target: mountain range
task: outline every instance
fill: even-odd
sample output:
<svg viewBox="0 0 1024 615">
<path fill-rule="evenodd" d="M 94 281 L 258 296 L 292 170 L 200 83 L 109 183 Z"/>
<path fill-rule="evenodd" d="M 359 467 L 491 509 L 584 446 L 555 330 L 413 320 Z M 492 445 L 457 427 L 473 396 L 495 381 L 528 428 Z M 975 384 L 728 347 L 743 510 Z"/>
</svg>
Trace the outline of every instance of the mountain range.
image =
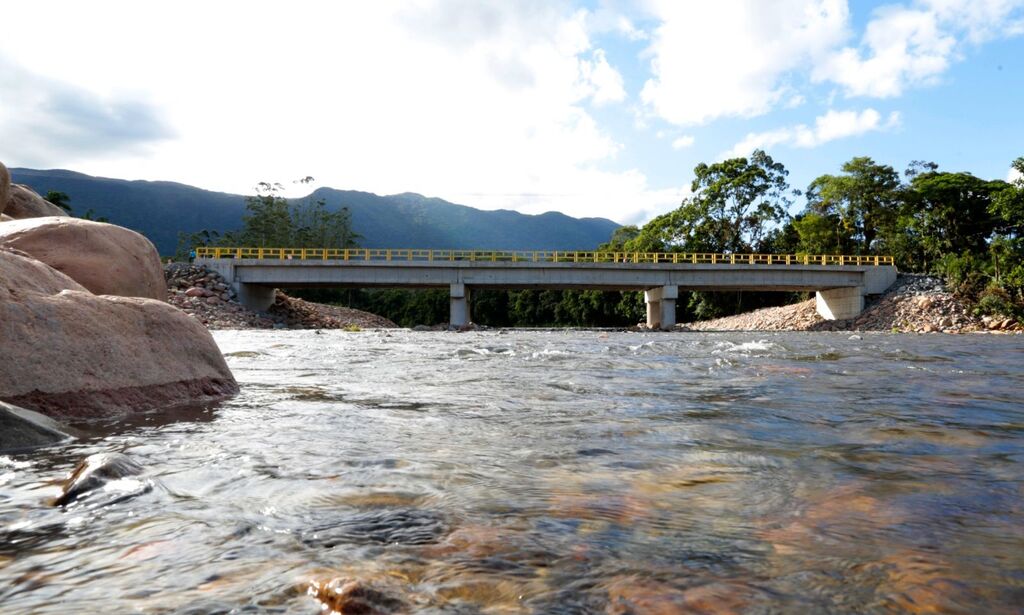
<svg viewBox="0 0 1024 615">
<path fill-rule="evenodd" d="M 362 236 L 358 243 L 363 247 L 402 247 L 430 249 L 555 250 L 589 250 L 608 240 L 619 224 L 604 218 L 574 218 L 557 212 L 529 215 L 509 210 L 482 210 L 412 193 L 382 196 L 366 192 L 319 188 L 306 198 L 323 199 L 332 211 L 346 206 L 351 212 L 353 230 Z M 12 182 L 26 184 L 41 195 L 54 190 L 68 194 L 73 213 L 80 216 L 91 210 L 93 215 L 137 231 L 148 237 L 163 255 L 174 254 L 180 233 L 191 233 L 206 229 L 223 232 L 240 228 L 245 210 L 245 196 L 211 191 L 183 184 L 163 181 L 134 181 L 96 177 L 66 170 L 42 170 L 11 168 Z"/>
</svg>

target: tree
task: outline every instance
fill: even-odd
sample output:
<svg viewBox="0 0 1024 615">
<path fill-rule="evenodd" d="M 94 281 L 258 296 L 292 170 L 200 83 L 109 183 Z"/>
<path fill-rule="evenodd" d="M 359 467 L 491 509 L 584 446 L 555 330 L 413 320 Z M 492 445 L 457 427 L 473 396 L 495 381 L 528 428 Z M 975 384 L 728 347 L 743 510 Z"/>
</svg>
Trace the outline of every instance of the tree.
<svg viewBox="0 0 1024 615">
<path fill-rule="evenodd" d="M 1014 302 L 1019 306 L 1018 312 L 1024 312 L 1024 157 L 1019 157 L 1014 161 L 1012 166 L 1020 175 L 1014 182 L 1008 185 L 993 198 L 989 211 L 995 218 L 996 234 L 990 247 L 992 255 L 995 282 L 1003 288 Z"/>
<path fill-rule="evenodd" d="M 243 217 L 243 228 L 240 233 L 240 238 L 245 245 L 260 247 L 288 247 L 292 237 L 292 224 L 288 201 L 280 194 L 284 187 L 279 183 L 260 182 L 256 187 L 256 194 L 246 198 L 246 213 Z"/>
<path fill-rule="evenodd" d="M 296 248 L 345 248 L 354 247 L 359 237 L 352 229 L 350 212 L 346 207 L 331 212 L 323 199 L 314 199 L 311 195 L 304 200 L 290 202 L 282 196 L 283 186 L 279 183 L 260 182 L 256 188 L 256 194 L 246 198 L 246 213 L 243 217 L 243 228 L 234 239 L 248 246 Z M 296 183 L 308 184 L 313 181 L 313 177 L 305 177 Z"/>
<path fill-rule="evenodd" d="M 824 214 L 813 211 L 809 211 L 796 217 L 792 224 L 799 237 L 799 243 L 797 251 L 808 254 L 842 254 L 848 251 L 851 240 L 848 234 L 844 233 L 841 219 L 835 214 Z"/>
<path fill-rule="evenodd" d="M 817 234 L 822 234 L 824 221 L 835 221 L 839 225 L 835 230 L 836 241 L 830 251 L 837 252 L 856 247 L 856 251 L 864 254 L 871 253 L 876 238 L 894 225 L 902 199 L 899 175 L 891 166 L 877 164 L 869 157 L 855 157 L 841 166 L 843 175 L 823 175 L 814 180 L 807 189 L 808 211 L 824 216 L 824 220 L 812 218 L 805 225 L 814 226 Z"/>
<path fill-rule="evenodd" d="M 750 158 L 735 158 L 712 164 L 701 163 L 694 169 L 695 177 L 691 187 L 694 195 L 683 201 L 678 209 L 655 219 L 641 230 L 639 237 L 653 236 L 667 246 L 674 246 L 685 251 L 742 253 L 752 251 L 772 228 L 787 218 L 787 210 L 791 202 L 786 168 L 761 150 L 756 150 Z"/>
<path fill-rule="evenodd" d="M 66 192 L 49 190 L 46 194 L 44 198 L 47 201 L 59 207 L 69 214 L 73 213 L 70 204 L 70 197 Z"/>
<path fill-rule="evenodd" d="M 946 254 L 984 254 L 988 253 L 988 243 L 997 227 L 997 217 L 989 210 L 995 205 L 993 198 L 1009 186 L 1006 182 L 999 180 L 983 180 L 964 172 L 958 173 L 930 171 L 913 176 L 907 198 L 905 220 L 920 239 L 923 253 L 927 264 L 936 262 Z"/>
</svg>

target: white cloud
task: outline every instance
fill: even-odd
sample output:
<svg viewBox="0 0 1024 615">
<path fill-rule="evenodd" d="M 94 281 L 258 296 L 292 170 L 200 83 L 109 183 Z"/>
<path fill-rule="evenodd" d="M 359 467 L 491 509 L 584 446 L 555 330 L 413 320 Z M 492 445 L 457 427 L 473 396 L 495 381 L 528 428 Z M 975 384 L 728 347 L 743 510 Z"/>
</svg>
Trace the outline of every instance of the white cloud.
<svg viewBox="0 0 1024 615">
<path fill-rule="evenodd" d="M 886 7 L 868 24 L 864 37 L 864 45 L 868 50 L 866 59 L 860 50 L 848 47 L 833 54 L 814 70 L 814 79 L 829 80 L 842 85 L 849 96 L 891 97 L 901 95 L 906 86 L 925 84 L 933 80 L 948 68 L 957 39 L 940 28 L 937 16 L 932 12 L 894 7 Z"/>
<path fill-rule="evenodd" d="M 637 27 L 631 19 L 622 13 L 608 6 L 601 5 L 592 12 L 588 13 L 588 31 L 598 34 L 613 32 L 631 41 L 647 40 L 649 37 L 647 33 Z"/>
<path fill-rule="evenodd" d="M 1021 181 L 1024 181 L 1024 176 L 1021 172 L 1016 169 L 1011 167 L 1008 173 L 1006 181 L 1009 183 L 1013 183 Z"/>
<path fill-rule="evenodd" d="M 783 145 L 801 148 L 813 148 L 835 140 L 864 134 L 869 132 L 890 129 L 899 125 L 900 117 L 898 112 L 892 112 L 883 123 L 881 113 L 873 109 L 869 108 L 860 112 L 830 110 L 824 115 L 817 117 L 813 127 L 802 124 L 759 133 L 751 133 L 729 150 L 720 155 L 722 159 L 747 156 L 756 149 L 768 150 L 773 147 Z"/>
<path fill-rule="evenodd" d="M 145 152 L 113 146 L 102 156 L 52 147 L 31 130 L 12 131 L 28 104 L 0 105 L 0 158 L 9 164 L 70 168 L 103 176 L 176 180 L 216 190 L 247 192 L 258 180 L 283 181 L 312 174 L 320 184 L 387 194 L 413 191 L 485 208 L 515 208 L 530 214 L 554 209 L 573 215 L 629 220 L 666 206 L 665 193 L 638 170 L 614 166 L 622 146 L 595 118 L 590 107 L 626 100 L 622 77 L 588 35 L 588 13 L 541 0 L 512 3 L 420 0 L 414 3 L 303 3 L 294 6 L 270 1 L 154 4 L 112 0 L 95 7 L 70 0 L 50 4 L 20 3 L 4 9 L 10 23 L 47 23 L 49 45 L 40 45 L 32 28 L 8 28 L 0 39 L 0 52 L 29 73 L 74 86 L 97 100 L 157 100 L 155 112 L 176 136 Z M 125 23 L 161 24 L 153 28 L 124 28 Z"/>
<path fill-rule="evenodd" d="M 845 47 L 828 54 L 813 70 L 812 78 L 817 81 L 830 81 L 841 85 L 848 96 L 892 97 L 901 95 L 908 87 L 932 84 L 962 55 L 963 41 L 978 45 L 998 36 L 1009 36 L 1024 32 L 1024 0 L 919 0 L 909 5 L 890 5 L 879 8 L 867 25 L 859 47 Z"/>
<path fill-rule="evenodd" d="M 580 60 L 581 79 L 595 105 L 601 105 L 611 102 L 621 102 L 627 98 L 623 83 L 623 79 L 620 73 L 609 65 L 603 50 L 598 49 L 594 51 L 592 60 Z"/>
<path fill-rule="evenodd" d="M 862 35 L 853 45 L 848 0 L 721 0 L 717 2 L 682 2 L 675 0 L 650 0 L 650 13 L 659 24 L 653 31 L 649 48 L 651 75 L 640 93 L 646 112 L 678 126 L 700 125 L 724 117 L 755 117 L 781 107 L 794 107 L 804 102 L 806 83 L 836 83 L 847 96 L 897 97 L 909 88 L 936 83 L 964 53 L 967 44 L 977 45 L 992 39 L 1024 33 L 1024 0 L 909 0 L 880 7 L 870 17 Z"/>
<path fill-rule="evenodd" d="M 718 118 L 731 116 L 750 117 L 765 113 L 783 101 L 792 101 L 797 94 L 787 80 L 789 73 L 809 66 L 813 59 L 831 50 L 846 38 L 849 15 L 845 0 L 722 0 L 715 2 L 680 2 L 673 0 L 655 0 L 651 10 L 661 23 L 654 32 L 649 50 L 652 76 L 644 86 L 640 95 L 652 113 L 676 125 L 702 124 Z"/>
<path fill-rule="evenodd" d="M 687 148 L 692 146 L 695 142 L 695 138 L 690 135 L 683 135 L 673 140 L 672 144 L 672 148 L 677 150 Z"/>
</svg>

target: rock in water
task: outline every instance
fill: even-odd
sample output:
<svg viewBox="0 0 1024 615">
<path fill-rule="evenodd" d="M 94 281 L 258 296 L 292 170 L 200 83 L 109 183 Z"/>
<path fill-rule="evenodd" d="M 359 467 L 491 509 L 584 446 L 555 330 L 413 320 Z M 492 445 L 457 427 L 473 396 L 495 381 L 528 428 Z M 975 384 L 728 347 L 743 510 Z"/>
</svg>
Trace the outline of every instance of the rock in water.
<svg viewBox="0 0 1024 615">
<path fill-rule="evenodd" d="M 406 612 L 407 607 L 402 600 L 385 591 L 360 580 L 340 578 L 324 582 L 310 582 L 307 593 L 315 598 L 320 604 L 322 610 L 343 615 L 385 615 L 402 612 Z"/>
<path fill-rule="evenodd" d="M 63 485 L 61 494 L 53 503 L 58 506 L 63 506 L 73 502 L 85 495 L 113 481 L 141 474 L 143 470 L 141 466 L 125 455 L 118 453 L 100 453 L 89 456 L 78 465 Z"/>
<path fill-rule="evenodd" d="M 3 209 L 3 213 L 15 219 L 21 219 L 53 216 L 58 217 L 68 217 L 67 213 L 62 209 L 44 199 L 28 187 L 20 184 L 11 184 L 6 200 L 6 205 Z"/>
<path fill-rule="evenodd" d="M 92 295 L 71 278 L 40 262 L 9 250 L 0 249 L 0 399 L 54 417 L 110 416 L 182 402 L 218 398 L 235 393 L 239 389 L 211 335 L 201 324 L 165 302 L 150 299 Z"/>
<path fill-rule="evenodd" d="M 18 451 L 54 444 L 70 439 L 70 435 L 64 432 L 56 422 L 42 415 L 0 401 L 0 453 Z"/>
<path fill-rule="evenodd" d="M 4 164 L 0 161 L 0 215 L 2 215 L 8 201 L 10 189 L 10 175 Z"/>
<path fill-rule="evenodd" d="M 166 300 L 167 293 L 162 266 L 157 251 L 150 241 L 138 233 L 115 225 L 67 217 L 37 217 L 9 222 L 0 227 L 0 246 L 19 250 L 69 276 L 94 294 L 139 297 Z"/>
</svg>

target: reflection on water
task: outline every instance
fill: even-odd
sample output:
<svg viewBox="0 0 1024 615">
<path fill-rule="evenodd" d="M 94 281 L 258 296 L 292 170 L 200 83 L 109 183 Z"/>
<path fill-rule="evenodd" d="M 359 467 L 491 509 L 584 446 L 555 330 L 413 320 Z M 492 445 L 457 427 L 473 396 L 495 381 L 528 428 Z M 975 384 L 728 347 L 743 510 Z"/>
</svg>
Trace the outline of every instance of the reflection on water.
<svg viewBox="0 0 1024 615">
<path fill-rule="evenodd" d="M 113 612 L 360 612 L 521 613 L 1016 612 L 1024 602 L 1024 370 L 1020 338 L 804 334 L 660 334 L 581 332 L 448 333 L 227 331 L 215 335 L 243 387 L 240 396 L 222 405 L 141 414 L 129 424 L 85 426 L 93 436 L 43 453 L 0 457 L 0 613 Z M 90 506 L 50 507 L 59 479 L 85 456 L 100 452 L 123 453 L 140 465 L 147 489 L 128 497 L 96 498 Z"/>
</svg>

